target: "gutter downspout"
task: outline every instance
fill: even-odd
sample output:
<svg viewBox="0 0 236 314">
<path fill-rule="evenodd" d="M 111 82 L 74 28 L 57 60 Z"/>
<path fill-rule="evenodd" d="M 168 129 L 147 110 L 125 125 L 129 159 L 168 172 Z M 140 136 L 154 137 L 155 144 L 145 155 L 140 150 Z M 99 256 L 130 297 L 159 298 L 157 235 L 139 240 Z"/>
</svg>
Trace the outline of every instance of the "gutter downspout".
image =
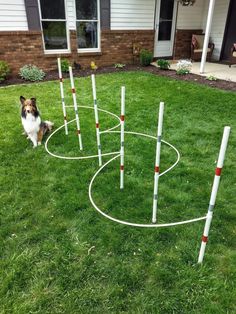
<svg viewBox="0 0 236 314">
<path fill-rule="evenodd" d="M 206 29 L 205 33 L 203 49 L 201 61 L 200 70 L 200 74 L 204 73 L 205 64 L 207 55 L 207 52 L 209 40 L 211 28 L 213 13 L 214 12 L 215 0 L 210 0 L 209 5 L 207 21 L 206 25 Z"/>
</svg>

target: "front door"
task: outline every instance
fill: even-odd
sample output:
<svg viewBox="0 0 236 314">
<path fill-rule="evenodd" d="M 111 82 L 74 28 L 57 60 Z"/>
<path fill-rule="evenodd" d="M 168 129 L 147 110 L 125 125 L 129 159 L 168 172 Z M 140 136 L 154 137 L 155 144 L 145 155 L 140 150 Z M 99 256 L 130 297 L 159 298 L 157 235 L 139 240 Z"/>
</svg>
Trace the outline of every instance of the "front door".
<svg viewBox="0 0 236 314">
<path fill-rule="evenodd" d="M 156 11 L 156 28 L 155 26 L 156 31 L 155 38 L 154 57 L 172 57 L 173 51 L 174 38 L 175 30 L 176 12 L 177 8 L 177 1 L 173 0 L 157 0 Z"/>
<path fill-rule="evenodd" d="M 236 29 L 235 25 L 236 17 L 236 1 L 232 0 L 231 1 L 229 7 L 228 16 L 225 30 L 224 39 L 222 47 L 221 56 L 221 60 L 229 60 L 231 49 L 234 43 L 236 43 Z"/>
</svg>

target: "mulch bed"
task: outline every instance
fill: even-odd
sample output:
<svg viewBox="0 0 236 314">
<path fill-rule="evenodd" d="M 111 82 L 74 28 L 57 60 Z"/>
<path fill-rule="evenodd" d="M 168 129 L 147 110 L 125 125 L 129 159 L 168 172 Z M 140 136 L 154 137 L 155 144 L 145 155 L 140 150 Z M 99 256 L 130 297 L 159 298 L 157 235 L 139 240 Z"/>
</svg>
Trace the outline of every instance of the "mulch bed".
<svg viewBox="0 0 236 314">
<path fill-rule="evenodd" d="M 195 74 L 179 75 L 176 74 L 176 71 L 172 70 L 160 70 L 159 68 L 152 66 L 143 67 L 139 65 L 128 65 L 121 69 L 113 66 L 103 67 L 98 68 L 96 71 L 89 69 L 82 69 L 78 70 L 74 69 L 73 72 L 74 76 L 83 77 L 91 75 L 93 73 L 99 74 L 119 72 L 132 71 L 145 71 L 151 73 L 155 75 L 169 77 L 176 80 L 180 80 L 194 82 L 212 87 L 230 91 L 236 91 L 236 82 L 227 81 L 223 80 L 212 81 L 208 80 L 204 77 Z M 0 83 L 0 87 L 5 86 L 21 84 L 27 84 L 32 82 L 25 81 L 18 77 L 11 76 L 4 81 Z M 51 71 L 46 74 L 44 81 L 58 80 L 58 71 Z M 67 74 L 63 74 L 64 79 L 70 76 Z"/>
</svg>

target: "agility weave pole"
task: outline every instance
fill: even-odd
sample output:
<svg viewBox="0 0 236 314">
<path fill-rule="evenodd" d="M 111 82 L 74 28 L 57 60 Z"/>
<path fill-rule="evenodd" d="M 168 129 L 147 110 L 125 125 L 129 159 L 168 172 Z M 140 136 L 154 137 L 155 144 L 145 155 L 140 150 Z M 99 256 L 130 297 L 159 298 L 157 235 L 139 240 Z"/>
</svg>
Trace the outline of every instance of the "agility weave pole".
<svg viewBox="0 0 236 314">
<path fill-rule="evenodd" d="M 67 136 L 68 134 L 68 128 L 67 123 L 66 108 L 64 94 L 63 82 L 61 66 L 61 62 L 60 58 L 57 59 L 58 65 L 59 80 L 60 84 L 60 91 L 61 95 L 62 107 L 64 119 L 65 133 Z"/>
<path fill-rule="evenodd" d="M 98 114 L 97 102 L 96 91 L 95 75 L 93 74 L 91 75 L 92 85 L 93 96 L 94 106 L 95 122 L 96 128 L 96 132 L 97 142 L 99 161 L 99 166 L 102 166 L 102 153 L 101 149 L 100 132 L 100 128 Z"/>
<path fill-rule="evenodd" d="M 160 172 L 160 160 L 161 144 L 162 130 L 163 124 L 164 106 L 164 102 L 160 102 L 159 110 L 158 125 L 157 134 L 156 153 L 155 165 L 154 180 L 154 184 L 153 203 L 153 208 L 152 219 L 152 223 L 156 223 L 157 219 L 156 217 L 157 215 L 158 192 L 158 187 Z"/>
<path fill-rule="evenodd" d="M 75 112 L 76 119 L 77 131 L 79 141 L 80 149 L 81 150 L 83 150 L 82 140 L 80 126 L 80 122 L 79 118 L 77 102 L 76 97 L 76 93 L 75 88 L 73 75 L 72 68 L 73 67 L 69 66 L 69 71 L 71 86 L 72 95 L 73 99 L 73 103 Z"/>
<path fill-rule="evenodd" d="M 221 145 L 218 159 L 217 166 L 215 170 L 215 175 L 213 183 L 211 195 L 207 214 L 206 219 L 204 230 L 202 238 L 201 246 L 198 259 L 198 263 L 202 263 L 204 257 L 206 245 L 207 244 L 209 232 L 213 215 L 213 212 L 220 181 L 221 172 L 223 167 L 225 155 L 227 147 L 230 131 L 230 126 L 225 126 L 224 129 Z"/>
<path fill-rule="evenodd" d="M 121 89 L 121 114 L 120 118 L 121 122 L 121 135 L 120 139 L 121 143 L 120 156 L 120 189 L 123 189 L 124 187 L 124 132 L 125 114 L 125 86 L 122 86 Z"/>
</svg>

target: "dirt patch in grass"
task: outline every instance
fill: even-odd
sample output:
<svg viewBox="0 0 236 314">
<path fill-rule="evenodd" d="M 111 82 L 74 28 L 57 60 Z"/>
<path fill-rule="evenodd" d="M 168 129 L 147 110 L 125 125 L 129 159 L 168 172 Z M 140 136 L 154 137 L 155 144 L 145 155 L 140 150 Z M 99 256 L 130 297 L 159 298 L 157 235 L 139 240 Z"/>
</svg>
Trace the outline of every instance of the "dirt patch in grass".
<svg viewBox="0 0 236 314">
<path fill-rule="evenodd" d="M 162 76 L 169 77 L 176 80 L 180 80 L 194 82 L 212 87 L 230 91 L 236 91 L 236 82 L 221 80 L 212 81 L 208 80 L 204 77 L 195 74 L 179 75 L 176 74 L 176 71 L 172 70 L 160 70 L 159 68 L 152 66 L 143 67 L 139 65 L 128 65 L 123 68 L 115 68 L 114 66 L 100 67 L 96 71 L 89 69 L 79 69 L 81 70 L 75 69 L 73 70 L 74 76 L 81 77 L 89 76 L 94 73 L 99 74 L 119 72 L 134 71 L 144 71 L 149 72 L 156 75 Z M 10 76 L 9 78 L 4 81 L 0 83 L 0 87 L 3 86 L 22 84 L 33 83 L 31 82 L 25 81 L 18 77 L 14 76 Z M 58 79 L 58 73 L 55 69 L 55 71 L 51 71 L 46 74 L 44 81 L 49 81 Z M 64 73 L 63 76 L 64 78 L 68 78 L 69 74 Z"/>
</svg>

